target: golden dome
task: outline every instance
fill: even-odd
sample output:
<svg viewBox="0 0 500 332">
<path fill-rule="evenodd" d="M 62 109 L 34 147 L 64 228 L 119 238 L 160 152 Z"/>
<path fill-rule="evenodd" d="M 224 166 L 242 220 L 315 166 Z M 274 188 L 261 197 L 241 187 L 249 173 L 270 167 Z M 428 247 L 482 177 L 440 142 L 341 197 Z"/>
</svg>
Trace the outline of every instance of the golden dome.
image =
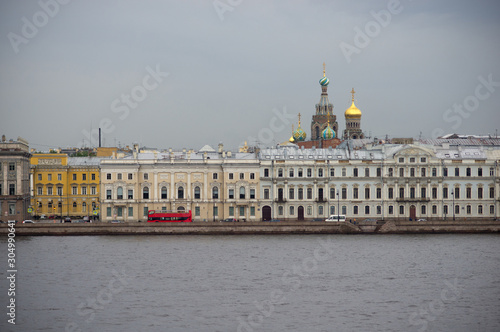
<svg viewBox="0 0 500 332">
<path fill-rule="evenodd" d="M 354 94 L 355 92 L 353 88 L 351 92 L 352 96 L 352 103 L 350 107 L 345 111 L 345 117 L 348 118 L 352 119 L 353 118 L 361 118 L 362 113 L 361 112 L 355 105 L 354 102 Z"/>
<path fill-rule="evenodd" d="M 360 118 L 362 114 L 360 110 L 355 106 L 354 101 L 353 101 L 351 106 L 345 111 L 345 117 L 348 118 Z"/>
</svg>

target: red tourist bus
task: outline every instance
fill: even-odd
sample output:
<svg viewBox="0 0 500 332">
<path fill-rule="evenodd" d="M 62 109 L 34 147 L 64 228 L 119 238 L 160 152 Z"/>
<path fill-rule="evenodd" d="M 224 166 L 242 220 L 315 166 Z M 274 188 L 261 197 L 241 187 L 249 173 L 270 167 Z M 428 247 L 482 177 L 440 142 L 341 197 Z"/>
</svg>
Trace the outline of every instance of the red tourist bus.
<svg viewBox="0 0 500 332">
<path fill-rule="evenodd" d="M 192 214 L 190 209 L 188 212 L 182 211 L 183 212 L 161 210 L 148 210 L 148 222 L 192 222 Z"/>
</svg>

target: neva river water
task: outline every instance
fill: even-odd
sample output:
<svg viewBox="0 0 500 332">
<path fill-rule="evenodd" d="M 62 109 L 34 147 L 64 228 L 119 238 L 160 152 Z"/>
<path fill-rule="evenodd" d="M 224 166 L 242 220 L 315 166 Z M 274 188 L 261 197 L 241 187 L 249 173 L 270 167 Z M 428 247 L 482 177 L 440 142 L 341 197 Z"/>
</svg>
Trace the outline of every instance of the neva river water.
<svg viewBox="0 0 500 332">
<path fill-rule="evenodd" d="M 287 235 L 223 236 L 93 236 L 71 237 L 17 237 L 16 327 L 7 323 L 7 252 L 6 237 L 0 240 L 3 254 L 0 286 L 4 313 L 0 325 L 0 331 L 500 331 L 500 235 L 445 235 Z"/>
</svg>

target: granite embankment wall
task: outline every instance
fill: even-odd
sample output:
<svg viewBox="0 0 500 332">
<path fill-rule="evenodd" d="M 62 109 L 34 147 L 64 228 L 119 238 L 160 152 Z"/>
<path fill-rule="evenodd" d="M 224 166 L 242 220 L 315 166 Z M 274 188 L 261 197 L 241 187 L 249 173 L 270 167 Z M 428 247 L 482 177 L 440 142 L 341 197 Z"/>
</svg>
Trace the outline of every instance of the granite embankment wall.
<svg viewBox="0 0 500 332">
<path fill-rule="evenodd" d="M 429 233 L 500 233 L 500 221 L 484 220 L 482 221 L 434 221 L 430 222 L 400 221 L 389 221 L 382 225 L 376 223 L 370 224 L 359 224 L 328 222 L 279 222 L 213 223 L 202 222 L 184 223 L 128 223 L 118 224 L 98 223 L 64 224 L 56 223 L 15 224 L 15 236 L 50 235 L 54 236 L 63 235 L 164 235 L 187 234 L 313 234 L 404 234 Z M 9 230 L 8 224 L 1 224 L 0 229 L 0 234 L 7 234 Z"/>
</svg>

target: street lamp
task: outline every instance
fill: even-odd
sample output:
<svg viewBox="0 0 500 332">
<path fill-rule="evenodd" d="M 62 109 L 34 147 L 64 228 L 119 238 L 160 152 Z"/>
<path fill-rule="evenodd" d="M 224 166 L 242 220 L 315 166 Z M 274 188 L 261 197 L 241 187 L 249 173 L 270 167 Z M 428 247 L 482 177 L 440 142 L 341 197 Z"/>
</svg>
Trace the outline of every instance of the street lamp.
<svg viewBox="0 0 500 332">
<path fill-rule="evenodd" d="M 452 208 L 453 212 L 453 221 L 455 221 L 455 208 L 454 197 L 454 193 L 453 190 L 451 194 L 452 196 L 453 201 L 452 205 L 453 204 Z"/>
<path fill-rule="evenodd" d="M 337 190 L 337 195 L 338 205 L 337 210 L 338 222 L 340 222 L 340 201 L 339 190 Z"/>
</svg>

